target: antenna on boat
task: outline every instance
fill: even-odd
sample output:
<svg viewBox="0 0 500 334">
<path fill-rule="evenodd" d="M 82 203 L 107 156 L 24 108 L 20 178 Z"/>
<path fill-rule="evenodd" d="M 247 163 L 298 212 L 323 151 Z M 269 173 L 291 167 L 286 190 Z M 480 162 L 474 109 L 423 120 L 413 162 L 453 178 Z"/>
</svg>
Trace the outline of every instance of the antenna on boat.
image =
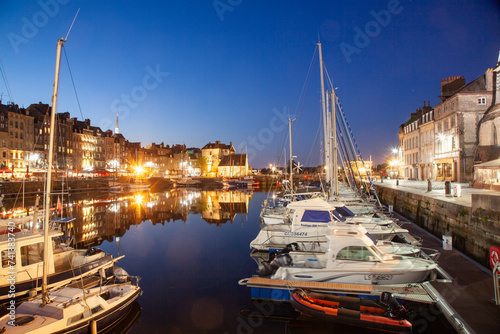
<svg viewBox="0 0 500 334">
<path fill-rule="evenodd" d="M 71 30 L 76 19 L 79 12 L 80 8 L 76 11 L 78 12 L 76 13 L 74 18 L 71 24 L 67 34 L 65 38 L 64 37 L 64 42 L 66 42 L 69 34 Z"/>
</svg>

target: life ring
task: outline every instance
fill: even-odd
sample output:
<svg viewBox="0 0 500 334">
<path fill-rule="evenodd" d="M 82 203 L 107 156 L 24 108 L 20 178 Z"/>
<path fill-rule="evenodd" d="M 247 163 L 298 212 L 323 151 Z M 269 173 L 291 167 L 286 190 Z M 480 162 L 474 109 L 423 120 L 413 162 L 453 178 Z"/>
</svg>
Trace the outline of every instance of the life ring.
<svg viewBox="0 0 500 334">
<path fill-rule="evenodd" d="M 500 260 L 500 247 L 496 246 L 491 246 L 489 254 L 490 254 L 489 259 L 490 257 L 490 266 L 493 271 L 496 265 Z"/>
</svg>

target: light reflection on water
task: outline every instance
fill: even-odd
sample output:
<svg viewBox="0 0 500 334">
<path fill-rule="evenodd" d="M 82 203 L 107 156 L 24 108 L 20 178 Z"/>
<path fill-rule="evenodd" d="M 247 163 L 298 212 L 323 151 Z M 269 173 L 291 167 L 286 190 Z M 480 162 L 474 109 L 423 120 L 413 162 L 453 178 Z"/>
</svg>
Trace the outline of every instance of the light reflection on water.
<svg viewBox="0 0 500 334">
<path fill-rule="evenodd" d="M 249 243 L 260 231 L 259 218 L 261 205 L 265 198 L 265 193 L 202 191 L 182 189 L 156 194 L 145 193 L 122 197 L 111 194 L 101 194 L 97 197 L 79 199 L 66 208 L 65 216 L 76 218 L 72 227 L 78 246 L 82 248 L 97 246 L 115 256 L 126 255 L 117 263 L 131 275 L 141 277 L 140 285 L 144 294 L 137 300 L 143 312 L 136 311 L 139 321 L 132 320 L 133 326 L 129 333 L 342 333 L 368 333 L 365 329 L 306 321 L 283 319 L 266 320 L 260 315 L 249 318 L 239 312 L 246 309 L 259 309 L 263 315 L 282 310 L 287 311 L 290 306 L 267 303 L 253 304 L 249 288 L 237 285 L 240 279 L 256 274 L 257 265 L 250 255 Z"/>
</svg>

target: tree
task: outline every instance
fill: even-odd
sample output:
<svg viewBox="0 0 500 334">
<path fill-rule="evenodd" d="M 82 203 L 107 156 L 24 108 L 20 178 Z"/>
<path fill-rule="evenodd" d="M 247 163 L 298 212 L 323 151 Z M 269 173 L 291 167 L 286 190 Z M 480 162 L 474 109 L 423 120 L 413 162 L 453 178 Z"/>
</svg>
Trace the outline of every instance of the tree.
<svg viewBox="0 0 500 334">
<path fill-rule="evenodd" d="M 200 168 L 200 172 L 202 176 L 206 176 L 208 172 L 208 164 L 207 157 L 206 157 L 199 155 L 196 160 L 196 167 Z"/>
</svg>

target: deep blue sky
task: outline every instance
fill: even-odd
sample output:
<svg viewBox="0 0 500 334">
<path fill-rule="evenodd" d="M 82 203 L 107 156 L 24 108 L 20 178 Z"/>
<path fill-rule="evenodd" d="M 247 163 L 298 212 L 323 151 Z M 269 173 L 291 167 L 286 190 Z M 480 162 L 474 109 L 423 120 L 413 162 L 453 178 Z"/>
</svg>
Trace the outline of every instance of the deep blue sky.
<svg viewBox="0 0 500 334">
<path fill-rule="evenodd" d="M 51 103 L 57 40 L 65 36 L 78 8 L 80 12 L 67 41 L 65 47 L 82 110 L 78 106 L 64 54 L 61 73 L 58 112 L 68 111 L 79 119 L 88 118 L 103 130 L 114 129 L 116 110 L 120 109 L 120 131 L 130 141 L 140 141 L 144 147 L 152 142 L 169 144 L 184 143 L 189 147 L 202 147 L 210 141 L 232 142 L 237 150 L 248 150 L 251 165 L 258 168 L 277 161 L 278 154 L 283 154 L 283 138 L 286 130 L 279 117 L 298 117 L 292 126 L 294 153 L 302 164 L 310 166 L 319 164 L 319 141 L 315 139 L 320 122 L 320 87 L 317 55 L 313 60 L 318 36 L 322 42 L 324 59 L 364 158 L 381 162 L 397 144 L 398 126 L 409 118 L 410 113 L 427 101 L 437 105 L 441 78 L 462 75 L 470 82 L 496 64 L 500 47 L 500 4 L 495 0 L 393 1 L 262 1 L 253 0 L 147 1 L 48 0 L 36 1 L 2 0 L 0 4 L 0 57 L 6 70 L 12 96 L 8 96 L 4 81 L 0 78 L 0 88 L 4 103 L 11 100 L 24 107 L 37 102 Z M 355 37 L 368 28 L 369 40 Z M 342 48 L 357 48 L 347 57 Z M 306 80 L 312 59 L 312 75 Z M 379 13 L 379 24 L 372 13 Z"/>
</svg>

